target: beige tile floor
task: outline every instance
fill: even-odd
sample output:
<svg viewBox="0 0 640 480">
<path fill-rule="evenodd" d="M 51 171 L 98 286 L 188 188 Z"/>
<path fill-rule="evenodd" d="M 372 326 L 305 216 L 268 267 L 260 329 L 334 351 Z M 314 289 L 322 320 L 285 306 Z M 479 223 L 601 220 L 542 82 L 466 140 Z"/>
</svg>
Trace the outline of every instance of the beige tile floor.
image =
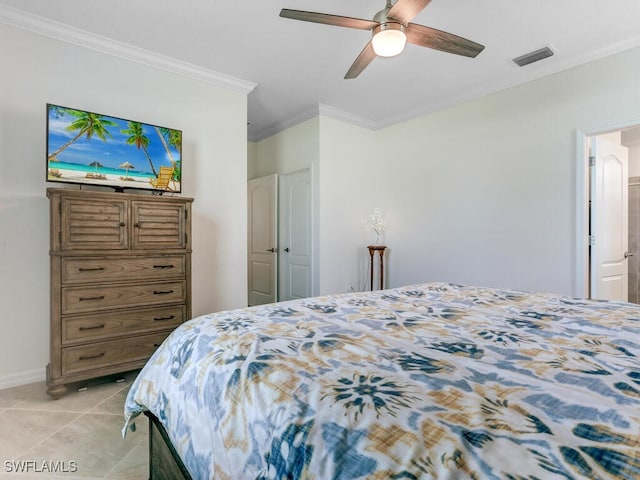
<svg viewBox="0 0 640 480">
<path fill-rule="evenodd" d="M 136 420 L 137 431 L 129 432 L 124 440 L 120 434 L 124 424 L 123 407 L 126 395 L 137 371 L 122 375 L 71 385 L 66 395 L 58 400 L 53 400 L 47 395 L 44 382 L 37 383 L 0 390 L 0 480 L 59 479 L 88 480 L 100 479 L 143 480 L 148 479 L 148 424 L 145 416 Z M 47 465 L 58 467 L 58 473 L 46 473 Z M 124 378 L 124 383 L 115 381 Z M 74 471 L 72 461 L 77 467 Z"/>
</svg>

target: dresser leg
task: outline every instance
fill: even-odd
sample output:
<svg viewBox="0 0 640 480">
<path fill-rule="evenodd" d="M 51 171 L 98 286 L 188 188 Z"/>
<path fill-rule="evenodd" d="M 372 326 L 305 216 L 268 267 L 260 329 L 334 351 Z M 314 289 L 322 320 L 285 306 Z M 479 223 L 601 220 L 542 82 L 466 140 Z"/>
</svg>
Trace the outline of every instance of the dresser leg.
<svg viewBox="0 0 640 480">
<path fill-rule="evenodd" d="M 51 364 L 46 364 L 46 376 L 47 392 L 55 401 L 65 395 L 67 388 L 65 384 L 52 384 L 51 371 Z"/>
<path fill-rule="evenodd" d="M 65 395 L 67 389 L 66 385 L 62 384 L 63 385 L 58 385 L 48 386 L 47 391 L 48 394 L 55 400 L 59 399 L 60 398 Z"/>
</svg>

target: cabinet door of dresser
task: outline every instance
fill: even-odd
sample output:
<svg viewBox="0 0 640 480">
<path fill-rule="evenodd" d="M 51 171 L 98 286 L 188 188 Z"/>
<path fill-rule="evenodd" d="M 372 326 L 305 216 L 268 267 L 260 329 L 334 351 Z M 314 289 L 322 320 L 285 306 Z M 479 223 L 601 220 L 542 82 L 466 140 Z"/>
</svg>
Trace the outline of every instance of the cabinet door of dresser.
<svg viewBox="0 0 640 480">
<path fill-rule="evenodd" d="M 132 249 L 182 249 L 187 248 L 188 241 L 187 232 L 187 205 L 183 203 L 156 202 L 140 201 L 135 200 L 131 202 L 133 224 L 132 239 Z"/>
<path fill-rule="evenodd" d="M 126 200 L 62 197 L 60 204 L 61 216 L 60 247 L 63 251 L 84 250 L 123 250 L 128 249 L 127 223 L 128 215 L 128 204 Z"/>
</svg>

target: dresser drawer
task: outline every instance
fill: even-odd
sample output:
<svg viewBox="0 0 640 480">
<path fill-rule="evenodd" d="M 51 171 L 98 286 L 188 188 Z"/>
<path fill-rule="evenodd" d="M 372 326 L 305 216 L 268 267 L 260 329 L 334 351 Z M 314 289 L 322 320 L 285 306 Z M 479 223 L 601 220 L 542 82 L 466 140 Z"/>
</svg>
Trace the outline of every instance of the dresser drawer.
<svg viewBox="0 0 640 480">
<path fill-rule="evenodd" d="M 165 306 L 134 310 L 130 309 L 124 312 L 105 313 L 67 317 L 62 317 L 62 345 L 68 345 L 81 342 L 107 339 L 114 336 L 147 333 L 152 333 L 159 330 L 175 328 L 186 320 L 186 308 L 183 304 L 175 306 Z"/>
<path fill-rule="evenodd" d="M 156 282 L 141 284 L 115 285 L 107 286 L 81 287 L 63 287 L 61 297 L 61 314 L 67 314 L 87 312 L 93 312 L 100 309 L 110 309 L 137 306 L 157 305 L 165 303 L 176 303 L 185 302 L 186 284 L 185 280 L 174 282 Z"/>
<path fill-rule="evenodd" d="M 62 374 L 68 374 L 126 363 L 142 363 L 148 359 L 169 334 L 170 332 L 149 335 L 145 335 L 123 339 L 102 342 L 84 346 L 66 347 L 62 349 Z"/>
<path fill-rule="evenodd" d="M 174 256 L 111 258 L 62 258 L 61 263 L 61 279 L 63 284 L 106 282 L 111 281 L 153 279 L 184 277 L 186 273 L 184 254 Z"/>
</svg>

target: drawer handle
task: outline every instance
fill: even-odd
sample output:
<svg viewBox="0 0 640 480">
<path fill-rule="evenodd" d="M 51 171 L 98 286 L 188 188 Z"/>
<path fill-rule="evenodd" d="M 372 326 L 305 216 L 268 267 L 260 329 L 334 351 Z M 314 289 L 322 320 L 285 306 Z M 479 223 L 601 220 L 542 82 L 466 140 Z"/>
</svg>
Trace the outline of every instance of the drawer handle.
<svg viewBox="0 0 640 480">
<path fill-rule="evenodd" d="M 169 294 L 174 293 L 174 290 L 170 290 L 164 291 L 160 290 L 156 290 L 152 293 L 154 293 L 154 295 L 165 295 Z"/>
<path fill-rule="evenodd" d="M 105 327 L 105 324 L 98 324 L 100 325 L 90 326 L 80 326 L 79 329 L 80 331 L 84 331 L 91 330 L 101 329 Z"/>
<path fill-rule="evenodd" d="M 79 359 L 80 360 L 89 360 L 104 357 L 106 353 L 102 352 L 101 353 L 93 355 L 80 356 Z"/>
<path fill-rule="evenodd" d="M 175 315 L 169 315 L 171 316 L 161 317 L 156 317 L 152 320 L 157 321 L 163 321 L 170 320 L 175 318 Z"/>
<path fill-rule="evenodd" d="M 79 301 L 86 301 L 97 300 L 101 300 L 105 298 L 104 294 L 99 296 L 93 297 L 79 297 Z"/>
<path fill-rule="evenodd" d="M 98 271 L 102 271 L 106 269 L 103 267 L 87 268 L 85 267 L 81 267 L 77 269 L 81 272 Z"/>
<path fill-rule="evenodd" d="M 174 265 L 170 264 L 172 265 L 154 265 L 153 268 L 156 269 L 165 269 L 174 268 Z"/>
</svg>

